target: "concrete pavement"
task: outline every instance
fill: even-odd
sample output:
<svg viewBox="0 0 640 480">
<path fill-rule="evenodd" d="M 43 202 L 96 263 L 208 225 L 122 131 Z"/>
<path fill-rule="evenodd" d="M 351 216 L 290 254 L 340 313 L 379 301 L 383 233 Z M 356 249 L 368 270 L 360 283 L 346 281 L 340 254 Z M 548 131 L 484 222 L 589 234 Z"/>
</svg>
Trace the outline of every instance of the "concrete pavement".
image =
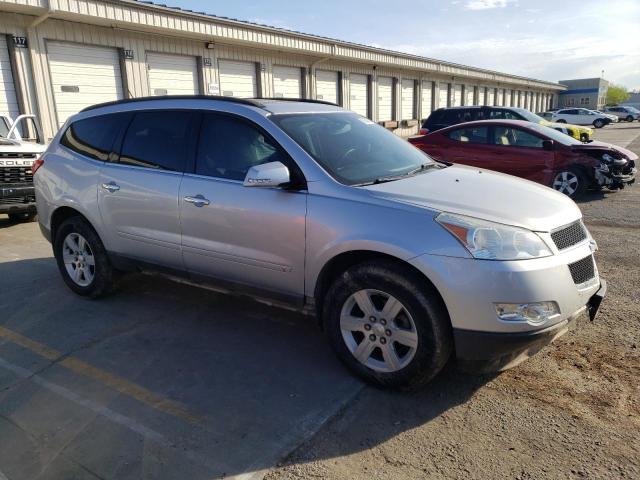
<svg viewBox="0 0 640 480">
<path fill-rule="evenodd" d="M 226 476 L 254 477 L 277 464 L 288 453 L 307 439 L 363 387 L 337 363 L 313 318 L 153 277 L 137 275 L 126 278 L 116 294 L 96 302 L 80 298 L 66 288 L 59 276 L 49 244 L 41 238 L 36 224 L 10 224 L 4 217 L 0 219 L 0 446 L 0 474 L 10 480 L 75 478 L 80 479 L 208 479 Z"/>
</svg>

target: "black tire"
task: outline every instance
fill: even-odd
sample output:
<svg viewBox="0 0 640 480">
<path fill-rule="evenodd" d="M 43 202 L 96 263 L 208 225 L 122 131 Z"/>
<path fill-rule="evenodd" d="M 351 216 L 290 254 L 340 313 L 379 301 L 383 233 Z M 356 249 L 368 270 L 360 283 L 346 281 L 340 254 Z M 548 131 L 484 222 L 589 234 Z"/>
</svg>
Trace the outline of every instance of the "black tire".
<svg viewBox="0 0 640 480">
<path fill-rule="evenodd" d="M 103 244 L 99 237 L 92 227 L 82 217 L 71 217 L 63 222 L 56 231 L 53 246 L 54 253 L 59 270 L 65 282 L 70 289 L 79 295 L 91 298 L 98 298 L 111 292 L 115 284 L 117 273 L 113 268 Z M 76 283 L 71 277 L 64 262 L 63 253 L 64 243 L 68 235 L 73 233 L 80 234 L 86 241 L 94 258 L 93 279 L 88 285 L 82 286 Z"/>
<path fill-rule="evenodd" d="M 601 119 L 597 119 L 593 122 L 593 126 L 598 129 L 604 127 L 605 125 L 604 121 Z"/>
<path fill-rule="evenodd" d="M 562 119 L 558 119 L 556 123 L 560 123 L 565 124 L 567 123 L 566 120 Z"/>
<path fill-rule="evenodd" d="M 450 356 L 453 349 L 451 325 L 446 308 L 435 288 L 407 268 L 387 260 L 365 262 L 351 267 L 335 280 L 323 300 L 323 325 L 332 347 L 342 362 L 353 372 L 368 382 L 377 386 L 392 388 L 417 389 L 430 381 L 443 368 Z M 405 366 L 393 372 L 383 372 L 373 369 L 356 359 L 349 349 L 342 334 L 340 320 L 342 308 L 353 294 L 364 289 L 378 290 L 399 300 L 413 319 L 417 336 L 417 346 L 413 355 Z M 389 346 L 395 349 L 400 348 L 390 339 Z M 381 356 L 383 350 L 377 350 Z M 375 356 L 375 349 L 370 356 Z"/>
<path fill-rule="evenodd" d="M 629 122 L 633 122 L 634 119 L 632 115 L 628 115 L 626 118 L 626 121 Z"/>
<path fill-rule="evenodd" d="M 563 170 L 558 171 L 554 177 L 551 187 L 560 192 L 563 193 L 573 199 L 577 198 L 585 193 L 590 183 L 586 174 L 581 168 L 572 166 Z M 563 174 L 566 173 L 569 180 L 573 177 L 577 178 L 577 183 L 573 192 L 569 193 L 565 190 L 558 188 L 556 181 L 562 180 Z"/>
<path fill-rule="evenodd" d="M 23 223 L 32 222 L 36 219 L 37 215 L 37 213 L 33 212 L 24 212 L 20 213 L 9 213 L 8 215 L 9 219 L 13 222 L 21 222 Z"/>
</svg>

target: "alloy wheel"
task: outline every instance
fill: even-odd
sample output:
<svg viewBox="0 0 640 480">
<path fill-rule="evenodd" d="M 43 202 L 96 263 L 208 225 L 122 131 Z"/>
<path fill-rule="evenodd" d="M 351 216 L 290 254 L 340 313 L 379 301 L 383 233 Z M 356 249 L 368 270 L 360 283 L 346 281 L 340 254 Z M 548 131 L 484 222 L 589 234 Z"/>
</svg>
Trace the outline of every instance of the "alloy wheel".
<svg viewBox="0 0 640 480">
<path fill-rule="evenodd" d="M 340 326 L 343 340 L 351 353 L 359 362 L 375 371 L 389 373 L 400 370 L 409 364 L 415 355 L 418 344 L 418 333 L 413 319 L 408 311 L 400 301 L 388 293 L 373 289 L 362 289 L 349 296 L 343 305 L 340 316 Z"/>
<path fill-rule="evenodd" d="M 576 174 L 570 171 L 565 171 L 558 173 L 554 179 L 553 188 L 558 191 L 569 196 L 573 195 L 577 191 L 579 184 L 579 180 Z"/>
<path fill-rule="evenodd" d="M 82 287 L 90 286 L 95 276 L 95 258 L 87 240 L 80 234 L 74 232 L 68 234 L 63 243 L 63 260 L 67 273 L 74 283 Z"/>
</svg>

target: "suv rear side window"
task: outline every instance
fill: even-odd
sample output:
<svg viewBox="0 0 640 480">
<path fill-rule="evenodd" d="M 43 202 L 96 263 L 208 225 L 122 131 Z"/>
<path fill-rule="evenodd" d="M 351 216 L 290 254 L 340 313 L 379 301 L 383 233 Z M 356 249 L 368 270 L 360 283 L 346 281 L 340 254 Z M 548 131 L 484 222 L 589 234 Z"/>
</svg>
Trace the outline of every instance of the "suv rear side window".
<svg viewBox="0 0 640 480">
<path fill-rule="evenodd" d="M 524 120 L 524 118 L 518 114 L 512 111 L 504 109 L 492 109 L 490 115 L 490 119 L 497 119 L 520 120 Z"/>
<path fill-rule="evenodd" d="M 196 162 L 196 174 L 220 178 L 243 181 L 249 169 L 254 166 L 270 162 L 277 161 L 287 164 L 288 162 L 285 156 L 272 140 L 264 135 L 261 131 L 247 122 L 227 115 L 205 114 L 202 124 Z"/>
<path fill-rule="evenodd" d="M 136 113 L 124 137 L 119 163 L 143 167 L 181 172 L 185 170 L 193 128 L 194 113 L 187 111 L 179 111 L 163 110 Z"/>
<path fill-rule="evenodd" d="M 115 139 L 120 131 L 121 127 L 128 121 L 129 115 L 128 113 L 97 116 L 77 121 L 72 123 L 61 137 L 60 143 L 70 149 L 87 157 L 102 161 L 107 161 L 112 150 Z"/>
</svg>

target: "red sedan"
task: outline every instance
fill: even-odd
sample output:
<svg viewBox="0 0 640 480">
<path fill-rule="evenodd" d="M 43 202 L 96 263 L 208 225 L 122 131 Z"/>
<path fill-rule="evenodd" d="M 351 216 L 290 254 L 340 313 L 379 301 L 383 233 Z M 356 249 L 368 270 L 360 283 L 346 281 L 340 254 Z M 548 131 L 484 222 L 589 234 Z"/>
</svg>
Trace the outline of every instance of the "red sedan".
<svg viewBox="0 0 640 480">
<path fill-rule="evenodd" d="M 551 128 L 529 122 L 513 120 L 486 120 L 455 125 L 426 135 L 413 137 L 409 141 L 435 159 L 489 169 L 513 175 L 546 185 L 572 197 L 578 196 L 593 187 L 619 189 L 634 182 L 638 156 L 627 149 L 600 142 L 583 143 Z"/>
</svg>

